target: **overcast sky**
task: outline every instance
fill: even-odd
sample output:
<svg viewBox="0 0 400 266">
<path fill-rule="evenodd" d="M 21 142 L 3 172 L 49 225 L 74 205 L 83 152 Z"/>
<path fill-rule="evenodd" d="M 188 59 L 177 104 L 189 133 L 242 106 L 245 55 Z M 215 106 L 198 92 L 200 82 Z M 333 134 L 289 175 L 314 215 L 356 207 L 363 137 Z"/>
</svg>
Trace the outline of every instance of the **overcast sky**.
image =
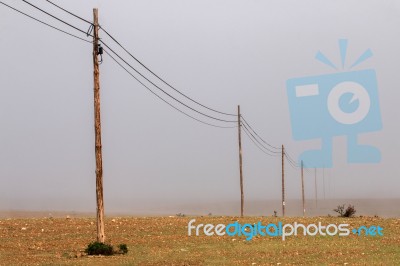
<svg viewBox="0 0 400 266">
<path fill-rule="evenodd" d="M 224 112 L 235 113 L 240 103 L 243 116 L 264 139 L 276 146 L 284 145 L 294 159 L 305 150 L 319 147 L 319 140 L 297 141 L 292 138 L 286 83 L 289 78 L 336 73 L 343 70 L 335 70 L 314 59 L 319 50 L 335 63 L 340 64 L 338 39 L 348 39 L 348 61 L 354 61 L 369 47 L 374 55 L 353 70 L 376 69 L 383 127 L 381 131 L 359 135 L 360 142 L 373 145 L 381 150 L 383 160 L 378 164 L 348 164 L 346 160 L 346 137 L 334 138 L 334 168 L 325 170 L 327 198 L 351 198 L 398 197 L 400 186 L 399 142 L 400 128 L 398 124 L 400 56 L 400 5 L 398 1 L 320 1 L 316 0 L 266 1 L 186 1 L 137 0 L 133 1 L 53 1 L 57 4 L 91 21 L 93 7 L 99 7 L 99 23 L 149 68 L 184 93 L 205 105 Z M 56 31 L 0 5 L 0 181 L 0 209 L 48 209 L 95 210 L 95 163 L 94 150 L 92 45 Z M 237 129 L 220 129 L 201 124 L 177 112 L 150 93 L 104 54 L 101 68 L 101 102 L 105 206 L 114 209 L 122 202 L 135 206 L 147 203 L 209 202 L 213 203 L 240 199 Z M 281 199 L 281 157 L 270 157 L 259 151 L 247 137 L 243 134 L 243 149 L 245 197 L 250 200 Z M 39 12 L 21 1 L 3 0 L 7 4 L 90 41 L 85 35 Z M 52 6 L 44 0 L 31 0 L 35 4 L 87 32 L 89 25 Z M 299 170 L 286 166 L 287 198 L 301 198 Z M 139 66 L 103 33 L 99 35 L 134 66 Z M 306 173 L 306 197 L 313 198 L 313 175 Z M 157 80 L 143 69 L 138 68 L 153 81 Z M 318 169 L 318 179 L 322 179 L 322 171 Z M 170 87 L 162 87 L 172 93 Z"/>
</svg>

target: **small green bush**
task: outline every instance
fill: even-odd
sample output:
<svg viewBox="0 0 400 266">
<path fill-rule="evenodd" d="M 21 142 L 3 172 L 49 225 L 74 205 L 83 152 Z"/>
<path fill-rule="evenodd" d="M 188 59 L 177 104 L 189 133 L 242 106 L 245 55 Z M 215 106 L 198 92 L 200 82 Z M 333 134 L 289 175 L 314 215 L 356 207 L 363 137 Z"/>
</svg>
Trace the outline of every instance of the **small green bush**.
<svg viewBox="0 0 400 266">
<path fill-rule="evenodd" d="M 114 250 L 112 246 L 111 245 L 99 242 L 94 242 L 89 244 L 85 251 L 88 255 L 112 255 L 114 254 Z"/>
<path fill-rule="evenodd" d="M 125 254 L 128 253 L 128 249 L 126 244 L 120 244 L 118 245 L 119 251 L 121 254 Z"/>
</svg>

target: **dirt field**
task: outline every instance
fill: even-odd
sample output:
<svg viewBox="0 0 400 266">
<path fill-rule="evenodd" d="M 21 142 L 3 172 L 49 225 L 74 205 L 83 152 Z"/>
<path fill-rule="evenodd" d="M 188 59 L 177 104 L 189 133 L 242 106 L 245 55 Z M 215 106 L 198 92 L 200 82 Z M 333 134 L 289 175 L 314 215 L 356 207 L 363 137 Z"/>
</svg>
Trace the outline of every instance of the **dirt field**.
<svg viewBox="0 0 400 266">
<path fill-rule="evenodd" d="M 285 241 L 278 237 L 256 237 L 250 241 L 246 241 L 245 237 L 215 236 L 208 237 L 203 235 L 196 237 L 187 235 L 187 226 L 192 217 L 150 217 L 146 218 L 116 217 L 106 219 L 106 231 L 107 241 L 114 245 L 124 243 L 128 245 L 129 254 L 109 257 L 86 256 L 83 251 L 89 242 L 95 240 L 96 226 L 94 218 L 59 218 L 0 219 L 0 265 L 7 265 L 367 265 L 400 265 L 400 219 L 385 219 L 368 217 L 348 218 L 327 217 L 297 218 L 250 217 L 241 219 L 236 217 L 196 217 L 196 223 L 228 224 L 238 220 L 241 224 L 261 222 L 266 223 L 290 223 L 297 222 L 307 224 L 322 222 L 323 224 L 336 223 L 349 223 L 351 227 L 378 225 L 384 228 L 384 236 L 358 236 L 351 234 L 347 237 L 331 236 L 304 236 L 290 237 Z"/>
</svg>

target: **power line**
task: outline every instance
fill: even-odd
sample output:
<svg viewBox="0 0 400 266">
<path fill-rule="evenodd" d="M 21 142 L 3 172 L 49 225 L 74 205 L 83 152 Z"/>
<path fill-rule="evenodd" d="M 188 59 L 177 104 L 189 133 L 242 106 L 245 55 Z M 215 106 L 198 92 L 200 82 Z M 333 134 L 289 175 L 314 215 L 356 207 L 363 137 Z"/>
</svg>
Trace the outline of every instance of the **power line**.
<svg viewBox="0 0 400 266">
<path fill-rule="evenodd" d="M 206 114 L 199 111 L 180 101 L 155 84 L 142 74 L 134 68 L 105 43 L 100 40 L 103 44 L 119 58 L 126 64 L 133 69 L 137 73 L 149 82 L 154 86 L 173 99 L 188 108 L 200 114 L 209 118 L 223 122 L 230 122 L 235 123 L 238 121 L 232 120 L 226 120 L 217 118 Z M 89 41 L 69 33 L 51 25 L 35 18 L 27 14 L 8 5 L 0 1 L 0 3 L 26 16 L 39 22 L 52 28 L 62 32 L 86 42 L 93 43 Z M 50 16 L 80 31 L 81 32 L 87 34 L 82 30 L 81 30 L 62 20 L 61 20 L 49 13 L 24 0 L 21 0 Z M 224 128 L 234 128 L 238 126 L 219 126 L 208 123 L 200 120 L 189 115 L 193 119 L 203 122 L 209 125 Z M 177 109 L 180 111 L 182 110 Z"/>
<path fill-rule="evenodd" d="M 293 169 L 299 169 L 299 167 L 295 165 L 294 165 L 289 161 L 288 160 L 290 167 L 291 165 Z"/>
<path fill-rule="evenodd" d="M 298 163 L 292 158 L 288 152 L 285 152 L 285 155 L 288 157 L 286 157 L 294 166 L 298 168 L 300 167 Z M 307 173 L 311 173 L 309 169 L 305 167 L 307 167 L 307 166 L 305 162 L 303 160 L 303 168 Z"/>
<path fill-rule="evenodd" d="M 126 64 L 137 73 L 145 79 L 154 86 L 173 99 L 188 108 L 200 114 L 209 118 L 223 122 L 231 122 L 235 123 L 238 121 L 233 120 L 229 120 L 221 119 L 211 116 L 197 110 L 197 109 L 193 108 L 174 97 L 158 86 L 133 67 L 125 60 L 120 56 L 111 48 L 104 42 L 100 40 L 101 43 L 106 46 L 109 50 Z M 92 36 L 91 35 L 76 27 L 64 21 L 36 6 L 25 0 L 21 0 L 24 2 L 28 4 L 46 14 L 54 18 L 75 29 L 90 36 Z M 152 72 L 146 67 L 151 73 L 159 78 L 159 77 Z M 111 35 L 107 33 L 114 41 L 116 41 Z M 192 99 L 181 93 L 183 95 L 187 98 L 193 101 Z M 196 103 L 201 105 L 200 103 L 196 102 Z M 209 109 L 215 111 L 217 110 Z M 123 49 L 127 51 L 125 48 Z M 119 43 L 118 44 L 122 47 Z"/>
<path fill-rule="evenodd" d="M 109 33 L 105 29 L 100 26 L 100 30 L 101 29 L 116 43 L 138 63 L 152 74 L 161 81 L 181 95 L 193 102 L 207 109 L 215 112 L 221 114 L 232 116 L 236 116 L 236 114 L 231 114 L 219 111 L 202 104 L 198 102 L 181 92 L 173 86 L 171 85 L 150 69 L 143 63 L 133 55 L 119 42 Z M 92 24 L 92 23 L 85 19 L 59 6 L 48 0 L 45 0 L 49 3 L 75 17 L 90 24 Z M 44 11 L 40 9 L 43 13 Z M 51 14 L 46 13 L 49 15 Z"/>
<path fill-rule="evenodd" d="M 244 132 L 250 139 L 261 151 L 270 156 L 276 156 L 281 152 L 271 150 L 262 144 L 258 139 L 260 140 L 271 148 L 278 150 L 280 149 L 266 142 L 250 125 L 242 116 L 244 123 Z M 197 121 L 210 126 L 221 128 L 234 128 L 238 126 L 220 126 L 208 123 L 194 117 L 181 110 L 157 94 L 136 77 L 107 51 L 104 52 L 137 81 L 153 94 L 171 107 L 183 114 Z M 195 109 L 180 101 L 162 89 L 133 67 L 125 60 L 104 42 L 99 40 L 103 44 L 115 55 L 138 74 L 158 89 L 174 100 L 188 108 L 206 117 L 223 122 L 236 122 L 238 121 L 233 121 L 221 119 L 208 115 Z M 148 71 L 164 83 L 186 98 L 199 105 L 209 110 L 226 115 L 234 116 L 236 115 L 221 112 L 203 105 L 187 96 L 172 86 L 157 75 L 148 68 L 128 51 L 113 37 L 103 29 L 104 32 L 111 38 L 126 52 Z M 89 43 L 93 43 L 92 42 L 60 29 L 33 17 L 23 12 L 0 1 L 0 3 L 9 8 L 34 20 L 54 29 L 71 36 Z M 24 0 L 22 1 L 59 21 L 81 32 L 91 36 L 84 31 L 68 23 Z M 92 23 L 64 9 L 48 0 L 46 1 L 79 19 L 92 25 Z M 295 161 L 291 157 L 288 153 L 285 153 L 285 157 L 287 158 L 290 165 L 295 168 L 299 167 Z M 254 133 L 259 138 L 257 139 L 253 134 Z M 309 172 L 308 169 L 305 170 Z"/>
<path fill-rule="evenodd" d="M 248 129 L 244 127 L 244 129 L 243 127 L 245 133 L 258 149 L 259 149 L 264 153 L 270 156 L 274 156 L 272 157 L 279 156 L 276 154 L 271 154 L 267 152 L 262 148 L 260 146 L 253 138 L 252 136 L 251 138 L 251 134 L 252 133 L 248 132 Z"/>
<path fill-rule="evenodd" d="M 242 115 L 240 116 L 244 119 L 243 120 L 247 125 L 255 134 L 259 139 L 270 147 L 278 150 L 281 150 L 281 148 L 276 147 L 270 144 L 260 137 L 257 133 L 249 124 Z"/>
<path fill-rule="evenodd" d="M 278 151 L 273 151 L 266 147 L 258 140 L 259 139 L 271 148 L 280 149 L 266 142 L 250 125 L 242 115 L 244 123 L 245 133 L 258 148 L 266 154 L 270 156 L 277 156 Z M 216 118 L 203 113 L 191 107 L 180 101 L 165 91 L 155 84 L 134 68 L 105 43 L 100 40 L 105 46 L 121 60 L 147 81 L 167 95 L 179 103 L 192 110 L 200 114 L 209 118 L 224 122 L 238 122 Z M 208 123 L 194 117 L 184 112 L 167 101 L 153 91 L 130 72 L 119 62 L 111 55 L 106 51 L 105 51 L 115 62 L 147 89 L 156 96 L 176 110 L 197 121 L 210 126 L 222 128 L 234 128 L 238 126 L 220 126 Z M 155 76 L 166 84 L 185 97 L 199 105 L 208 109 L 222 114 L 233 115 L 217 111 L 199 103 L 182 93 L 170 85 L 154 73 L 124 48 L 118 41 L 102 28 L 103 31 L 140 64 Z M 76 38 L 89 43 L 93 43 L 92 42 L 75 35 L 67 32 L 31 16 L 23 12 L 0 1 L 0 3 L 7 7 L 49 27 Z M 87 34 L 84 31 L 56 17 L 51 14 L 24 0 L 21 0 L 48 15 L 81 32 Z M 92 23 L 64 9 L 48 0 L 45 0 L 48 2 L 68 13 L 88 23 L 92 24 Z M 297 168 L 299 167 L 286 151 L 285 155 L 292 167 Z M 252 134 L 252 131 L 258 138 L 258 139 Z M 274 155 L 267 153 L 269 152 L 273 153 Z"/>
<path fill-rule="evenodd" d="M 298 169 L 300 168 L 296 165 L 295 165 L 289 161 L 288 160 L 290 167 L 291 165 L 293 169 Z"/>
<path fill-rule="evenodd" d="M 93 43 L 91 41 L 87 40 L 75 35 L 60 29 L 47 23 L 40 20 L 21 11 L 0 1 L 0 3 L 9 8 L 15 11 L 32 19 L 43 24 L 60 32 L 64 33 L 68 35 L 76 38 L 89 43 Z"/>
<path fill-rule="evenodd" d="M 297 163 L 296 162 L 290 155 L 285 148 L 285 156 L 290 164 L 295 168 L 300 168 L 299 164 Z M 304 171 L 308 172 L 306 173 L 311 173 L 311 172 L 307 167 L 307 166 L 304 162 L 303 160 L 303 167 Z"/>
<path fill-rule="evenodd" d="M 289 158 L 285 151 L 285 156 L 287 160 L 292 167 L 296 169 L 300 167 L 298 166 L 297 163 L 294 162 Z"/>
<path fill-rule="evenodd" d="M 208 123 L 194 117 L 186 113 L 173 105 L 167 101 L 157 94 L 152 90 L 136 77 L 126 68 L 117 60 L 109 53 L 106 50 L 103 51 L 122 68 L 131 76 L 138 82 L 143 86 L 149 91 L 161 100 L 167 104 L 171 107 L 183 114 L 201 123 L 211 126 L 221 128 L 234 128 L 238 126 L 220 126 Z"/>
<path fill-rule="evenodd" d="M 118 45 L 128 54 L 138 63 L 157 78 L 169 87 L 178 93 L 186 98 L 202 107 L 217 113 L 230 116 L 236 116 L 236 114 L 232 114 L 219 111 L 202 104 L 186 95 L 171 85 L 158 75 L 155 73 L 133 55 L 123 46 L 109 33 L 102 27 L 100 25 L 100 29 L 101 29 Z"/>
<path fill-rule="evenodd" d="M 125 60 L 117 53 L 104 42 L 105 41 L 100 40 L 101 43 L 106 47 L 116 56 L 132 69 L 143 78 L 165 94 L 179 103 L 184 106 L 191 110 L 209 118 L 223 122 L 237 123 L 237 120 L 227 120 L 214 117 L 206 114 L 186 104 L 174 97 L 170 94 L 157 85 L 146 77 L 131 65 Z"/>
<path fill-rule="evenodd" d="M 246 124 L 243 124 L 244 128 L 247 129 L 248 133 L 254 138 L 254 140 L 266 150 L 269 152 L 273 153 L 274 154 L 280 154 L 280 152 L 273 151 L 263 145 L 260 141 L 255 138 L 255 137 L 250 131 L 247 127 Z"/>
<path fill-rule="evenodd" d="M 73 13 L 67 10 L 52 2 L 48 0 L 45 0 L 49 3 L 64 11 L 69 14 L 87 23 L 92 24 L 93 24 L 93 23 Z"/>
<path fill-rule="evenodd" d="M 287 153 L 287 149 L 285 149 L 285 154 L 294 162 L 296 161 L 293 159 L 292 158 L 288 152 Z"/>
<path fill-rule="evenodd" d="M 287 151 L 288 150 L 285 150 L 285 154 L 288 160 L 289 160 L 293 163 L 298 166 L 297 162 L 293 159 Z"/>
<path fill-rule="evenodd" d="M 293 163 L 293 164 L 298 165 L 295 160 L 293 160 L 289 154 L 289 152 L 288 154 L 285 150 L 285 155 L 287 159 Z"/>
<path fill-rule="evenodd" d="M 57 17 L 51 14 L 36 6 L 25 0 L 22 0 L 22 1 L 40 11 L 65 24 L 83 33 L 93 37 L 93 36 L 82 30 L 72 25 Z"/>
</svg>

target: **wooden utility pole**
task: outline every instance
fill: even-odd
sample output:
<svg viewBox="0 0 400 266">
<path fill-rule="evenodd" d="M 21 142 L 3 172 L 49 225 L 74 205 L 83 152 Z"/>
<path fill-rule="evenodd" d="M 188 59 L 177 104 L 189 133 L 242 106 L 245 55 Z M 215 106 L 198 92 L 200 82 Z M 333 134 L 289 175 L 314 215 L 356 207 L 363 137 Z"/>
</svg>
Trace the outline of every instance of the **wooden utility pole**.
<svg viewBox="0 0 400 266">
<path fill-rule="evenodd" d="M 317 186 L 317 172 L 316 168 L 314 168 L 314 172 L 315 186 L 315 205 L 317 209 L 318 206 L 318 201 Z"/>
<path fill-rule="evenodd" d="M 242 154 L 241 135 L 241 120 L 240 109 L 240 105 L 238 105 L 238 129 L 239 147 L 239 157 L 240 175 L 240 182 L 241 200 L 241 217 L 243 217 L 244 213 L 244 200 L 243 183 L 243 179 L 242 160 Z"/>
<path fill-rule="evenodd" d="M 103 180 L 102 157 L 101 128 L 100 111 L 100 92 L 99 69 L 99 62 L 98 58 L 99 50 L 99 39 L 98 32 L 99 28 L 98 17 L 98 9 L 94 7 L 93 12 L 93 54 L 94 76 L 94 114 L 95 136 L 95 146 L 96 168 L 96 190 L 97 212 L 97 241 L 103 243 L 105 242 L 104 221 L 104 213 L 103 190 Z"/>
<path fill-rule="evenodd" d="M 302 160 L 301 163 L 301 176 L 302 192 L 302 202 L 303 212 L 303 216 L 305 216 L 305 203 L 304 186 L 304 165 Z"/>
<path fill-rule="evenodd" d="M 284 175 L 284 155 L 285 157 L 284 145 L 282 145 L 282 215 L 285 216 L 285 192 Z"/>
</svg>

